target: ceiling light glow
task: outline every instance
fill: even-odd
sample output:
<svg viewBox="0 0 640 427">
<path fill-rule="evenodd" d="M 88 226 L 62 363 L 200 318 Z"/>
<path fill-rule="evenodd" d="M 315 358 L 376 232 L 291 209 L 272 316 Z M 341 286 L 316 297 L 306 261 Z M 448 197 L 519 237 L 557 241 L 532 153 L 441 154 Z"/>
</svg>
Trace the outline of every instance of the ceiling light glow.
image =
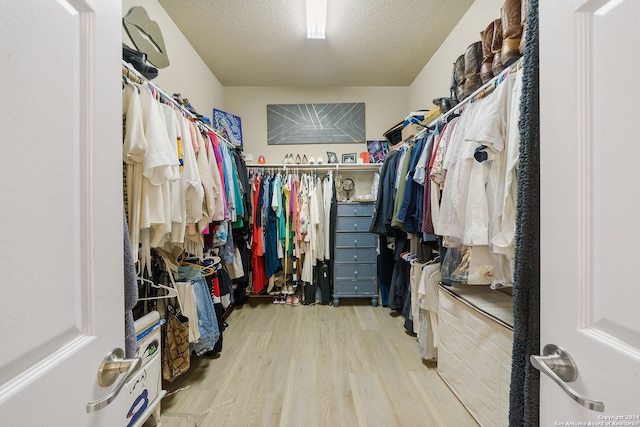
<svg viewBox="0 0 640 427">
<path fill-rule="evenodd" d="M 327 0 L 306 0 L 307 28 L 307 38 L 314 39 L 325 39 L 326 23 Z"/>
</svg>

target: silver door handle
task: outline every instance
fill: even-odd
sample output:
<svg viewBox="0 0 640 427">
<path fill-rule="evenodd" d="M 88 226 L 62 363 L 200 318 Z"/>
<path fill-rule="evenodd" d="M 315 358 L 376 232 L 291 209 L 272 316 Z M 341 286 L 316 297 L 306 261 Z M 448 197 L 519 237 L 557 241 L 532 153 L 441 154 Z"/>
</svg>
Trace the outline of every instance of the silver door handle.
<svg viewBox="0 0 640 427">
<path fill-rule="evenodd" d="M 586 398 L 567 385 L 567 382 L 572 382 L 576 380 L 578 376 L 577 366 L 568 353 L 561 348 L 553 344 L 548 344 L 544 347 L 542 356 L 534 355 L 530 356 L 530 363 L 537 369 L 548 376 L 557 384 L 575 401 L 586 408 L 592 410 L 599 412 L 604 412 L 604 403 L 601 401 L 597 401 Z"/>
<path fill-rule="evenodd" d="M 103 360 L 98 370 L 98 384 L 103 387 L 109 387 L 120 377 L 118 382 L 112 391 L 104 397 L 98 400 L 88 403 L 86 409 L 87 413 L 95 412 L 109 405 L 117 396 L 130 376 L 140 368 L 142 362 L 141 358 L 124 359 L 124 351 L 120 348 L 116 348 L 109 353 Z M 125 375 L 120 374 L 125 373 Z"/>
</svg>

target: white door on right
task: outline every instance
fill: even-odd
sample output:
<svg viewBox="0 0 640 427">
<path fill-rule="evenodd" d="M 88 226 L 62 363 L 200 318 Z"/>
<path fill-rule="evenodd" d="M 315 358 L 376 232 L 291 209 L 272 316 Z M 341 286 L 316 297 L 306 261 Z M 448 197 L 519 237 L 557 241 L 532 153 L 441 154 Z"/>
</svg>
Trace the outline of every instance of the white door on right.
<svg viewBox="0 0 640 427">
<path fill-rule="evenodd" d="M 541 374 L 540 425 L 615 425 L 640 426 L 640 88 L 640 0 L 539 0 L 540 41 L 541 271 L 541 347 L 551 343 L 565 350 L 572 358 L 577 368 L 577 379 L 564 383 L 583 398 L 572 397 L 547 375 Z"/>
</svg>

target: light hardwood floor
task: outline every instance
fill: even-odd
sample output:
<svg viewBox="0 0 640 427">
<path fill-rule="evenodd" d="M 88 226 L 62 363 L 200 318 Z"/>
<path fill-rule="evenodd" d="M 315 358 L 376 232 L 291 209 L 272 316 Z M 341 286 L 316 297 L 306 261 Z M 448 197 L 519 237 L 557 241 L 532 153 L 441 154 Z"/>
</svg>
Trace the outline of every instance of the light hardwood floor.
<svg viewBox="0 0 640 427">
<path fill-rule="evenodd" d="M 339 308 L 321 305 L 296 307 L 272 304 L 269 298 L 252 298 L 248 303 L 232 312 L 227 320 L 229 326 L 224 333 L 223 350 L 218 358 L 192 358 L 190 370 L 170 384 L 164 384 L 170 394 L 162 400 L 162 427 L 273 426 L 402 426 L 478 426 L 475 421 L 439 377 L 434 363 L 423 363 L 418 352 L 416 339 L 404 333 L 403 318 L 390 316 L 390 310 L 383 307 L 371 307 L 369 299 L 343 299 Z"/>
</svg>

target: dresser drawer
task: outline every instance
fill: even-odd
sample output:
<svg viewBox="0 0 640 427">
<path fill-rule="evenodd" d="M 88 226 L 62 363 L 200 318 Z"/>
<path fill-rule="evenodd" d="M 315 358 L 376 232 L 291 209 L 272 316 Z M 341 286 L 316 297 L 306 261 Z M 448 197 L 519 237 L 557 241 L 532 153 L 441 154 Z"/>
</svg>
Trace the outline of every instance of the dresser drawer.
<svg viewBox="0 0 640 427">
<path fill-rule="evenodd" d="M 362 249 L 354 248 L 346 248 L 342 249 L 336 249 L 335 254 L 335 262 L 337 263 L 368 264 L 376 262 L 377 254 L 375 248 L 360 248 Z"/>
<path fill-rule="evenodd" d="M 334 295 L 340 297 L 347 297 L 368 296 L 377 295 L 377 289 L 375 280 L 369 279 L 368 280 L 344 281 L 339 280 L 334 283 Z"/>
<path fill-rule="evenodd" d="M 369 232 L 370 227 L 372 218 L 370 217 L 337 217 L 337 226 L 336 230 L 339 232 L 343 231 L 352 232 Z"/>
<path fill-rule="evenodd" d="M 335 239 L 336 248 L 373 248 L 377 247 L 377 236 L 373 234 L 367 233 L 336 233 Z"/>
<path fill-rule="evenodd" d="M 375 206 L 373 203 L 339 203 L 337 207 L 337 216 L 341 217 L 344 216 L 357 216 L 372 217 L 374 212 Z"/>
<path fill-rule="evenodd" d="M 336 282 L 337 281 L 342 279 L 355 281 L 375 278 L 377 274 L 376 264 L 374 263 L 367 264 L 339 263 L 336 262 L 334 269 Z"/>
</svg>

